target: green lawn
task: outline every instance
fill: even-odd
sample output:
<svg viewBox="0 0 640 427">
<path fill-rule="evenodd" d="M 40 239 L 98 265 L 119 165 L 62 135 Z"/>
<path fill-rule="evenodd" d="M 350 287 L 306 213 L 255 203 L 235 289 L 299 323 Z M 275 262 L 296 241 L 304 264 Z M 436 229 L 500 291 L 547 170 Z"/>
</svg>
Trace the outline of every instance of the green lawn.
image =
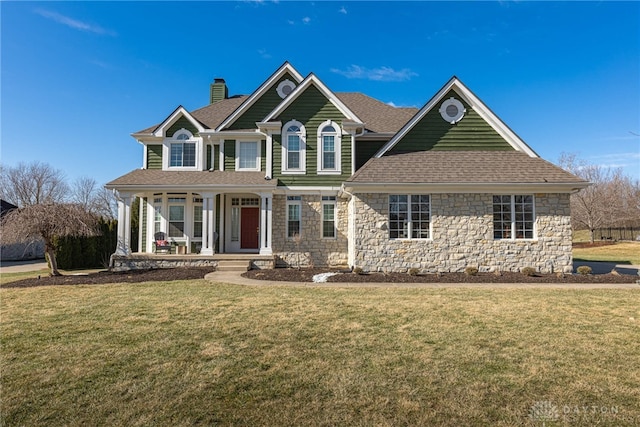
<svg viewBox="0 0 640 427">
<path fill-rule="evenodd" d="M 602 246 L 578 248 L 574 246 L 573 253 L 574 260 L 593 261 L 599 261 L 614 262 L 622 264 L 640 265 L 640 242 L 616 242 L 615 244 Z"/>
<path fill-rule="evenodd" d="M 229 425 L 363 425 L 503 426 L 522 425 L 637 425 L 640 420 L 640 289 L 579 291 L 540 289 L 356 289 L 272 287 L 248 287 L 209 283 L 201 281 L 0 290 L 2 417 L 0 425 L 56 426 Z M 532 406 L 550 402 L 552 411 L 529 417 Z"/>
</svg>

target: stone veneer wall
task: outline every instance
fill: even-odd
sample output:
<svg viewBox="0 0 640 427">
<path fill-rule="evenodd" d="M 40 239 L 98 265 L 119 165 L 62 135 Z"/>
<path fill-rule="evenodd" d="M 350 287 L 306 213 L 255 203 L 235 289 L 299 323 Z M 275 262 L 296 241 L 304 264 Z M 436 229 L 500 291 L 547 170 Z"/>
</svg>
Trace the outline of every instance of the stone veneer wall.
<svg viewBox="0 0 640 427">
<path fill-rule="evenodd" d="M 572 273 L 572 237 L 570 217 L 569 194 L 544 194 L 535 196 L 535 229 L 537 240 L 493 240 L 492 194 L 431 194 L 432 240 L 391 240 L 388 236 L 388 194 L 356 194 L 355 247 L 355 266 L 367 271 L 396 272 L 405 272 L 414 267 L 423 272 L 463 272 L 467 266 L 477 267 L 482 272 L 505 271 L 519 271 L 525 267 L 532 267 L 543 273 L 559 272 Z"/>
<path fill-rule="evenodd" d="M 336 197 L 336 204 L 337 230 L 335 239 L 321 238 L 322 223 L 321 206 L 321 194 L 301 196 L 301 238 L 298 246 L 294 240 L 286 238 L 286 195 L 273 195 L 273 212 L 272 249 L 276 259 L 276 265 L 280 267 L 289 266 L 299 267 L 322 266 L 343 266 L 347 264 L 348 254 L 347 234 L 348 220 L 348 201 Z"/>
<path fill-rule="evenodd" d="M 188 259 L 177 257 L 172 258 L 169 256 L 162 258 L 151 256 L 146 256 L 143 254 L 132 256 L 122 256 L 113 254 L 110 259 L 110 265 L 109 270 L 114 271 L 124 271 L 146 269 L 176 268 L 181 267 L 212 267 L 217 268 L 219 262 L 209 257 L 194 257 Z"/>
</svg>

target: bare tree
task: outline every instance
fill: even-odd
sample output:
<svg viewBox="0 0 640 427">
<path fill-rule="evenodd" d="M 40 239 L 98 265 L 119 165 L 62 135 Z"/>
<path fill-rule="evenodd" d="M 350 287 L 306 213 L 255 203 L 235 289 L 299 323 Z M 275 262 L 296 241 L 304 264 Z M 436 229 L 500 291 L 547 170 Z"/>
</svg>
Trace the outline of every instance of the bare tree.
<svg viewBox="0 0 640 427">
<path fill-rule="evenodd" d="M 45 250 L 50 262 L 51 275 L 61 275 L 57 267 L 55 243 L 56 238 L 68 236 L 94 236 L 98 234 L 97 217 L 86 210 L 81 205 L 74 204 L 48 203 L 46 204 L 35 204 L 13 210 L 4 216 L 1 223 L 2 239 L 2 244 L 23 243 L 32 243 L 42 238 L 45 244 Z"/>
<path fill-rule="evenodd" d="M 100 216 L 110 219 L 115 219 L 117 214 L 117 201 L 113 193 L 103 188 L 99 187 L 95 179 L 88 177 L 79 177 L 73 183 L 71 187 L 71 201 L 85 207 L 85 209 L 94 214 Z"/>
<path fill-rule="evenodd" d="M 590 164 L 573 154 L 563 153 L 558 161 L 561 167 L 590 182 L 590 186 L 571 196 L 572 221 L 579 227 L 589 230 L 591 242 L 594 242 L 594 230 L 605 227 L 618 226 L 630 221 L 637 221 L 640 216 L 640 205 L 638 183 L 634 184 L 631 179 L 623 175 L 622 169 L 605 168 L 601 166 Z"/>
<path fill-rule="evenodd" d="M 68 193 L 68 189 L 63 172 L 54 168 L 46 163 L 36 162 L 30 163 L 20 163 L 15 167 L 2 166 L 0 173 L 0 197 L 20 207 L 45 203 L 58 203 L 63 202 L 66 198 Z"/>
</svg>

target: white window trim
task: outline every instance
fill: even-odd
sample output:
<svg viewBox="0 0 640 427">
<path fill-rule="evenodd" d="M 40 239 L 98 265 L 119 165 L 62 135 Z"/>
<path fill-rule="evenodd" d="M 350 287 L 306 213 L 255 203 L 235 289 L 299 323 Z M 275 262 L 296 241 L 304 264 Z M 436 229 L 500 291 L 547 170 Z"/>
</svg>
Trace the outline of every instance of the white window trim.
<svg viewBox="0 0 640 427">
<path fill-rule="evenodd" d="M 398 238 L 394 238 L 390 237 L 390 216 L 392 212 L 388 211 L 387 226 L 387 237 L 389 240 L 406 241 L 404 240 L 421 241 L 433 241 L 433 228 L 432 205 L 432 198 L 430 194 L 406 194 L 404 193 L 400 194 L 389 194 L 387 200 L 387 209 L 389 209 L 390 203 L 390 198 L 392 195 L 399 196 L 407 196 L 408 210 L 407 212 L 408 218 L 411 218 L 411 196 L 429 196 L 429 238 L 412 238 L 413 224 L 412 220 L 407 221 L 407 237 Z"/>
<path fill-rule="evenodd" d="M 300 226 L 298 232 L 299 235 L 302 236 L 302 198 L 300 195 L 300 200 L 288 200 L 287 196 L 286 204 L 285 227 L 285 235 L 286 239 L 290 241 L 294 239 L 294 237 L 289 237 L 289 205 L 297 205 L 299 208 L 299 220 Z"/>
<path fill-rule="evenodd" d="M 163 142 L 163 157 L 162 161 L 163 165 L 163 170 L 182 171 L 196 171 L 204 169 L 202 164 L 203 158 L 202 154 L 203 146 L 203 139 L 200 137 L 194 137 L 192 133 L 186 129 L 182 128 L 174 133 L 172 137 L 165 138 Z M 180 143 L 186 143 L 195 143 L 195 165 L 186 167 L 184 166 L 170 166 L 171 144 Z M 178 140 L 177 137 L 182 134 L 186 134 L 189 138 L 188 140 Z"/>
<path fill-rule="evenodd" d="M 502 196 L 506 195 L 510 196 L 510 204 L 511 226 L 511 237 L 503 238 L 499 238 L 493 237 L 493 241 L 537 241 L 537 231 L 536 198 L 534 194 L 493 194 L 497 196 Z M 532 196 L 532 238 L 520 238 L 516 237 L 515 201 L 516 196 Z M 492 218 L 492 227 L 493 229 L 495 224 Z M 492 204 L 492 216 L 493 218 L 493 202 Z"/>
<path fill-rule="evenodd" d="M 284 125 L 281 133 L 282 145 L 281 171 L 283 175 L 302 175 L 306 174 L 306 129 L 302 123 L 296 120 L 291 120 Z M 288 133 L 286 130 L 293 125 L 300 127 L 300 168 L 296 169 L 289 169 L 287 162 L 288 162 Z"/>
<path fill-rule="evenodd" d="M 317 131 L 317 150 L 318 154 L 317 161 L 317 175 L 339 175 L 342 173 L 341 168 L 341 154 L 342 132 L 342 128 L 335 121 L 328 120 L 320 124 Z M 326 169 L 322 167 L 324 150 L 323 149 L 323 135 L 321 132 L 324 127 L 330 125 L 336 129 L 334 144 L 335 152 L 335 161 L 336 167 L 333 169 Z"/>
<path fill-rule="evenodd" d="M 248 139 L 250 140 L 236 140 L 235 147 L 235 171 L 261 171 L 261 146 L 262 144 L 260 140 Z M 256 159 L 256 168 L 239 168 L 240 162 L 240 143 L 242 142 L 246 143 L 248 142 L 257 144 Z"/>
<path fill-rule="evenodd" d="M 320 238 L 324 240 L 336 240 L 338 235 L 337 224 L 338 215 L 337 202 L 334 195 L 334 200 L 323 200 L 321 195 L 321 213 L 320 211 L 321 219 L 320 234 Z M 333 224 L 334 236 L 330 237 L 324 237 L 324 205 L 332 205 L 334 208 L 333 212 L 334 216 Z"/>
</svg>

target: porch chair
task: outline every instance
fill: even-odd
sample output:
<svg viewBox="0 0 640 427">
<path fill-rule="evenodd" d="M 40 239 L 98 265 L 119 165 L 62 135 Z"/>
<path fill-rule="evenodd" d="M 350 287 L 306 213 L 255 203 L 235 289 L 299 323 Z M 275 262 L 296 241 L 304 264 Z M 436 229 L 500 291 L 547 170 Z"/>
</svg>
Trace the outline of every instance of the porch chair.
<svg viewBox="0 0 640 427">
<path fill-rule="evenodd" d="M 171 253 L 172 247 L 171 243 L 167 241 L 165 232 L 158 232 L 154 234 L 154 238 L 155 254 L 159 251 L 168 251 L 168 253 Z"/>
</svg>

